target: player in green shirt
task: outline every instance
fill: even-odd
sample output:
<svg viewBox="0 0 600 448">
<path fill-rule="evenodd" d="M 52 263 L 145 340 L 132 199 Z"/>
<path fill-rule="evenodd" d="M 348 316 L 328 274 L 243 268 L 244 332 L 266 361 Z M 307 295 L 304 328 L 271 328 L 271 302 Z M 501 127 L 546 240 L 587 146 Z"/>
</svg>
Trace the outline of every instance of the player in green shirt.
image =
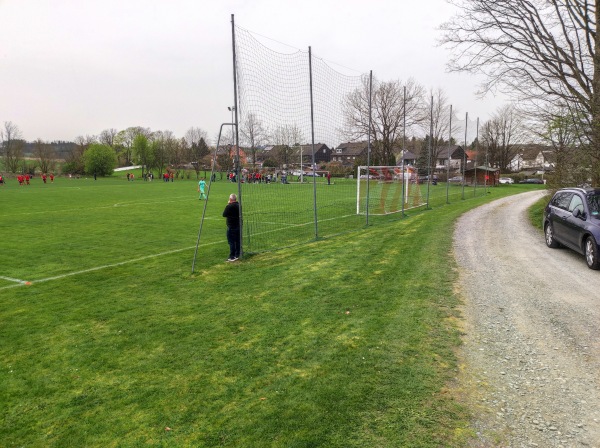
<svg viewBox="0 0 600 448">
<path fill-rule="evenodd" d="M 205 192 L 206 183 L 204 178 L 201 178 L 201 179 L 198 184 L 198 192 L 200 193 L 199 200 L 206 199 L 207 199 Z"/>
</svg>

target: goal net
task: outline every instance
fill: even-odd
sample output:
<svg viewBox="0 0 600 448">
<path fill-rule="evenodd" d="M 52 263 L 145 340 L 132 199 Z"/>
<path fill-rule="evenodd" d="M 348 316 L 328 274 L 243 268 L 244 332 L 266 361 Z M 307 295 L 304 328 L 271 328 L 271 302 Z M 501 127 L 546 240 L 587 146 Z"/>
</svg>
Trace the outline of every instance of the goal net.
<svg viewBox="0 0 600 448">
<path fill-rule="evenodd" d="M 410 166 L 359 166 L 357 170 L 357 191 L 356 210 L 357 214 L 366 214 L 368 206 L 369 215 L 383 215 L 401 212 L 405 210 L 426 205 L 421 189 L 422 187 L 415 168 Z"/>
</svg>

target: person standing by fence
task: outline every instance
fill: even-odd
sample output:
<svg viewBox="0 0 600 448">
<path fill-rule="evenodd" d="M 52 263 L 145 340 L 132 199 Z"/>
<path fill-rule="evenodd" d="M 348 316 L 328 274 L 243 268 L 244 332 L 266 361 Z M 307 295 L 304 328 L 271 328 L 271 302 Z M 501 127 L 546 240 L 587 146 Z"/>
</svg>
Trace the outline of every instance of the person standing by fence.
<svg viewBox="0 0 600 448">
<path fill-rule="evenodd" d="M 223 215 L 226 219 L 227 229 L 227 239 L 229 244 L 230 250 L 229 258 L 226 260 L 229 262 L 235 262 L 240 256 L 241 247 L 240 228 L 240 207 L 235 194 L 231 194 L 229 197 L 229 201 L 224 210 Z"/>
</svg>

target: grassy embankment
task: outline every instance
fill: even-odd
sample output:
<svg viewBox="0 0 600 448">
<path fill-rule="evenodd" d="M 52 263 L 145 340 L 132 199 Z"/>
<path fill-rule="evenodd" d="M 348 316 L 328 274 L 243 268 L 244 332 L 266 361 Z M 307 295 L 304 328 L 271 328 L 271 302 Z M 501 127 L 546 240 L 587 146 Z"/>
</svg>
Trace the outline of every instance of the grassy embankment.
<svg viewBox="0 0 600 448">
<path fill-rule="evenodd" d="M 227 255 L 222 209 L 231 185 L 215 182 L 196 272 L 190 273 L 200 209 L 194 182 L 155 183 L 127 182 L 121 179 L 77 180 L 60 178 L 53 185 L 9 186 L 0 190 L 0 227 L 2 231 L 0 278 L 0 438 L 2 446 L 62 447 L 101 446 L 275 446 L 288 447 L 341 446 L 458 447 L 467 439 L 469 411 L 456 404 L 446 387 L 457 371 L 454 350 L 460 341 L 456 325 L 458 299 L 453 292 L 455 274 L 451 251 L 453 222 L 461 213 L 484 202 L 535 187 L 513 185 L 492 189 L 490 195 L 411 214 L 405 219 L 282 250 L 255 255 L 235 264 L 223 263 Z M 15 279 L 32 283 L 13 287 Z"/>
</svg>

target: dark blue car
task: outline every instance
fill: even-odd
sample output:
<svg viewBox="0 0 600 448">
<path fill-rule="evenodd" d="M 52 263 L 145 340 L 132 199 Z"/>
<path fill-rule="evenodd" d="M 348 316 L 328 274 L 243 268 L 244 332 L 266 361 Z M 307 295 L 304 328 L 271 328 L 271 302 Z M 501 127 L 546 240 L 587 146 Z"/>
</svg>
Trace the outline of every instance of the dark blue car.
<svg viewBox="0 0 600 448">
<path fill-rule="evenodd" d="M 600 269 L 600 263 L 598 243 L 600 239 L 600 189 L 586 188 L 565 188 L 557 191 L 554 195 L 544 211 L 543 223 L 546 245 L 551 248 L 556 248 L 562 245 L 584 255 L 589 268 L 596 270 Z"/>
</svg>

